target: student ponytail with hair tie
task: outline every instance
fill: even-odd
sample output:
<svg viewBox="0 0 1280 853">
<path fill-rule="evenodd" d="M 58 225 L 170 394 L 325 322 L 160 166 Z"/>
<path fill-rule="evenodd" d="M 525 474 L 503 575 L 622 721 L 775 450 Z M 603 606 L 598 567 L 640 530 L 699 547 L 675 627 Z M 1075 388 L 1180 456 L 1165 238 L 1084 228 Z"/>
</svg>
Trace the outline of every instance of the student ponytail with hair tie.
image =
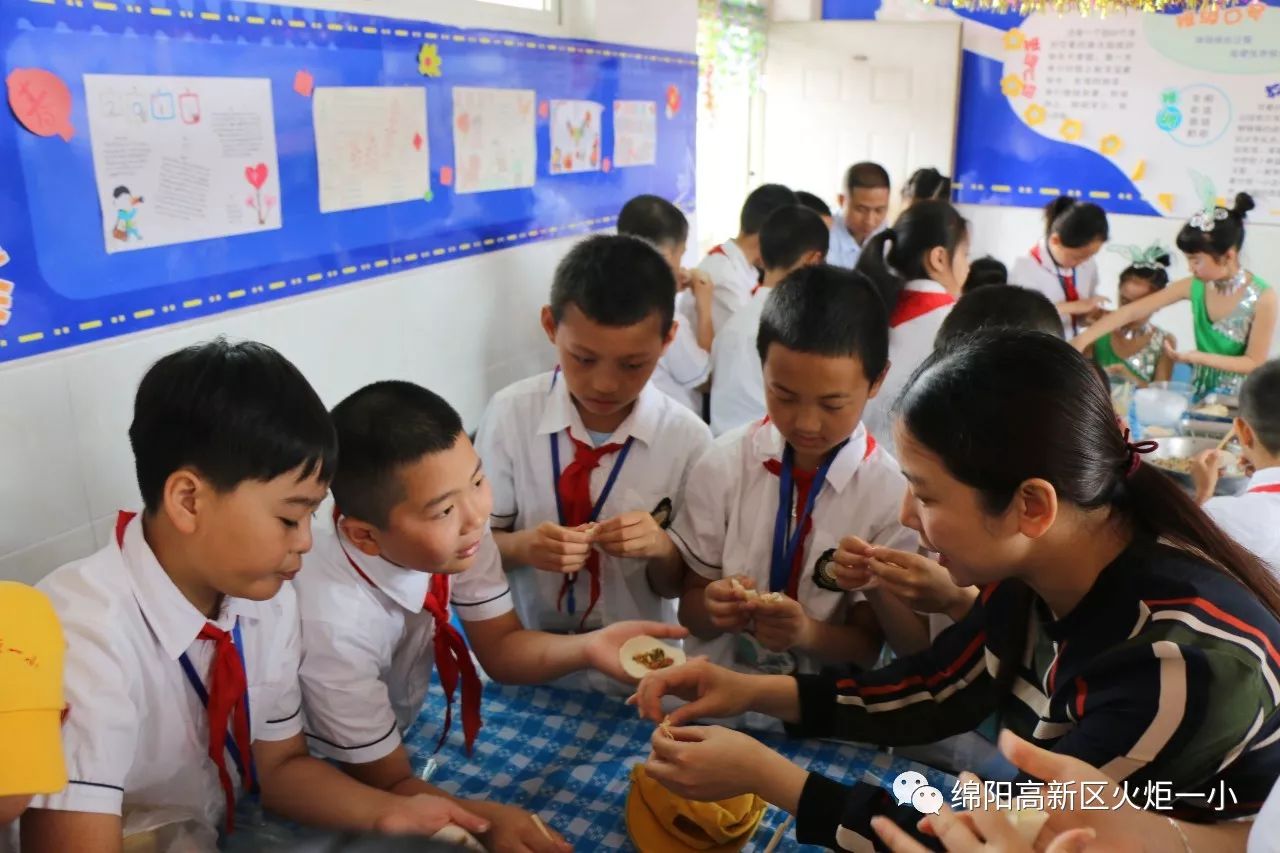
<svg viewBox="0 0 1280 853">
<path fill-rule="evenodd" d="M 1027 254 L 1016 261 L 1008 283 L 1039 291 L 1052 300 L 1062 316 L 1065 336 L 1070 337 L 1080 331 L 1083 318 L 1095 315 L 1106 301 L 1097 296 L 1099 280 L 1095 257 L 1109 238 L 1109 224 L 1105 212 L 1096 204 L 1079 201 L 1069 196 L 1059 196 L 1045 207 L 1045 235 Z"/>
<path fill-rule="evenodd" d="M 1193 365 L 1195 390 L 1200 397 L 1212 392 L 1235 396 L 1246 375 L 1267 361 L 1277 318 L 1277 295 L 1268 283 L 1244 267 L 1241 257 L 1245 236 L 1245 220 L 1255 201 L 1246 193 L 1238 193 L 1231 209 L 1217 205 L 1215 190 L 1205 177 L 1193 173 L 1202 204 L 1178 233 L 1176 243 L 1186 258 L 1192 276 L 1175 282 L 1104 317 L 1072 341 L 1082 351 L 1110 333 L 1181 301 L 1191 302 L 1196 350 L 1176 352 L 1172 342 L 1165 343 L 1165 352 L 1172 361 Z"/>
<path fill-rule="evenodd" d="M 869 239 L 856 268 L 871 280 L 888 310 L 890 325 L 890 367 L 878 394 L 868 402 L 863 419 L 872 434 L 892 452 L 893 438 L 888 412 L 914 370 L 932 351 L 937 332 L 962 290 L 969 273 L 969 232 L 967 220 L 947 201 L 922 200 L 905 210 L 893 225 Z"/>
</svg>

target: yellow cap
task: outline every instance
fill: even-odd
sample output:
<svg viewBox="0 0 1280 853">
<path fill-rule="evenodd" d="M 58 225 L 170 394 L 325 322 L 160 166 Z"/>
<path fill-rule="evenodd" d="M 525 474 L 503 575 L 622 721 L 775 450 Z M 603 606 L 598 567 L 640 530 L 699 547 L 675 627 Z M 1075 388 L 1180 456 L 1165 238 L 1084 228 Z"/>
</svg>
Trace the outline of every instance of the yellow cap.
<svg viewBox="0 0 1280 853">
<path fill-rule="evenodd" d="M 0 762 L 0 796 L 55 793 L 66 786 L 67 778 L 61 738 L 61 719 L 64 706 L 63 689 L 63 663 L 65 643 L 54 609 L 46 596 L 32 587 L 14 582 L 0 581 L 0 750 L 6 758 Z"/>
<path fill-rule="evenodd" d="M 628 794 L 626 809 L 627 826 L 630 838 L 640 853 L 735 853 L 743 848 L 755 832 L 767 807 L 764 801 L 752 793 L 716 802 L 701 802 L 688 800 L 678 796 L 647 775 L 642 763 L 632 768 L 632 785 Z"/>
</svg>

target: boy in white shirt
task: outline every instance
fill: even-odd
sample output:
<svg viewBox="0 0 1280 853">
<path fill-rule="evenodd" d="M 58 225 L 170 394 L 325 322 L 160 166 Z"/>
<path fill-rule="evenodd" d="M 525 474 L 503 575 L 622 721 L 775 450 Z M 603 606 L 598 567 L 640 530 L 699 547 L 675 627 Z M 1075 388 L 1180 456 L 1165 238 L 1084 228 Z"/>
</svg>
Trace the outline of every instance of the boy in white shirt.
<svg viewBox="0 0 1280 853">
<path fill-rule="evenodd" d="M 748 303 L 738 310 L 722 329 L 713 346 L 712 361 L 715 378 L 711 395 L 710 422 L 713 435 L 717 437 L 730 430 L 761 418 L 765 414 L 764 388 L 760 359 L 756 343 L 761 314 L 766 300 L 773 288 L 795 269 L 823 262 L 829 242 L 829 231 L 815 211 L 799 205 L 790 205 L 774 211 L 761 229 L 760 250 L 765 272 L 760 285 L 754 289 Z"/>
<path fill-rule="evenodd" d="M 1197 500 L 1220 527 L 1239 543 L 1250 550 L 1280 575 L 1280 360 L 1272 360 L 1253 371 L 1243 383 L 1239 396 L 1239 416 L 1235 421 L 1236 434 L 1243 448 L 1243 462 L 1253 472 L 1244 494 L 1234 497 L 1214 496 L 1219 474 L 1220 454 L 1213 450 L 1200 454 L 1194 461 L 1192 468 Z"/>
<path fill-rule="evenodd" d="M 334 429 L 319 398 L 292 364 L 264 344 L 217 341 L 172 353 L 151 366 L 139 387 L 130 432 L 144 512 L 120 514 L 110 543 L 98 553 L 53 572 L 38 585 L 55 604 L 66 638 L 65 691 L 69 709 L 62 732 L 69 782 L 61 793 L 37 797 L 22 820 L 22 849 L 28 853 L 120 851 L 130 816 L 158 809 L 187 816 L 213 836 L 218 828 L 232 829 L 235 801 L 242 790 L 260 796 L 262 805 L 288 819 L 319 827 L 433 834 L 452 822 L 471 832 L 487 830 L 487 822 L 439 796 L 399 796 L 364 785 L 308 753 L 301 729 L 298 616 L 291 581 L 311 544 L 310 517 L 327 492 L 337 453 Z"/>
<path fill-rule="evenodd" d="M 685 632 L 675 626 L 644 622 L 618 623 L 600 631 L 570 637 L 525 630 L 515 614 L 498 552 L 488 529 L 493 494 L 457 411 L 436 394 L 409 382 L 386 381 L 369 385 L 346 398 L 332 412 L 341 452 L 334 479 L 335 519 L 322 530 L 297 582 L 304 651 L 301 673 L 307 734 L 312 748 L 364 783 L 400 794 L 441 792 L 414 776 L 400 733 L 419 716 L 434 666 L 447 693 L 448 709 L 440 737 L 442 743 L 453 720 L 455 685 L 461 680 L 461 722 L 468 751 L 479 730 L 480 683 L 465 642 L 449 622 L 450 604 L 456 607 L 477 660 L 490 677 L 506 683 L 539 684 L 591 666 L 621 682 L 631 682 L 619 665 L 619 646 L 634 635 L 680 638 Z M 480 840 L 493 850 L 559 851 L 524 810 L 498 803 L 467 801 L 464 806 L 490 822 L 492 830 Z"/>
<path fill-rule="evenodd" d="M 859 420 L 867 399 L 875 395 L 886 367 L 888 331 L 884 308 L 868 281 L 859 274 L 825 265 L 797 269 L 770 293 L 761 319 L 758 343 L 764 374 L 768 417 L 722 436 L 693 468 L 685 500 L 671 532 L 688 568 L 680 609 L 681 621 L 691 630 L 690 651 L 750 672 L 815 672 L 825 663 L 873 664 L 881 651 L 882 631 L 912 635 L 915 648 L 928 641 L 924 623 L 899 600 L 874 588 L 848 593 L 835 582 L 833 559 L 842 539 L 853 535 L 871 544 L 914 552 L 919 538 L 897 520 L 906 483 L 894 459 L 880 449 Z"/>
<path fill-rule="evenodd" d="M 482 420 L 476 442 L 493 490 L 492 531 L 509 578 L 521 623 L 531 629 L 570 634 L 630 619 L 675 622 L 672 600 L 681 593 L 683 564 L 664 528 L 682 501 L 688 468 L 710 443 L 709 429 L 698 417 L 648 382 L 672 337 L 675 278 L 669 265 L 651 245 L 634 237 L 601 235 L 588 238 L 573 248 L 556 270 L 549 305 L 542 309 L 542 326 L 560 356 L 556 370 L 518 382 L 496 394 Z M 588 687 L 621 693 L 615 682 L 586 673 Z"/>
<path fill-rule="evenodd" d="M 694 315 L 691 321 L 678 319 L 675 326 L 675 338 L 659 360 L 651 381 L 660 389 L 698 415 L 702 415 L 704 398 L 703 390 L 711 373 L 711 351 L 714 334 L 712 315 L 713 284 L 701 270 L 685 270 L 680 265 L 686 250 L 689 228 L 687 218 L 675 205 L 657 195 L 640 195 L 629 200 L 618 214 L 617 233 L 646 239 L 657 248 L 676 274 L 679 293 L 689 292 L 692 296 Z"/>
<path fill-rule="evenodd" d="M 868 240 L 884 228 L 890 204 L 890 175 L 881 165 L 871 162 L 859 162 L 850 166 L 844 176 L 843 191 L 837 199 L 840 211 L 830 225 L 831 235 L 829 261 L 834 265 L 854 270 Z"/>
<path fill-rule="evenodd" d="M 794 191 L 780 184 L 764 184 L 749 193 L 741 209 L 739 234 L 712 249 L 698 266 L 713 282 L 713 327 L 718 332 L 738 309 L 748 301 L 752 290 L 759 282 L 761 261 L 759 247 L 760 231 L 769 215 L 779 207 L 798 204 Z M 688 317 L 691 313 L 688 297 L 681 300 L 681 313 Z"/>
</svg>

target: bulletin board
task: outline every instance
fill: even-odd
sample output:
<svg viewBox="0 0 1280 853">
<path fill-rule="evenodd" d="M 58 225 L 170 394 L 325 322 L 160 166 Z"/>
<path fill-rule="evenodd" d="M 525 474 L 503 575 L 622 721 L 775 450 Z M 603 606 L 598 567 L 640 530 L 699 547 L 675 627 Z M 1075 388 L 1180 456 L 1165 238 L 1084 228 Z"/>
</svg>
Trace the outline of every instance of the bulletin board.
<svg viewBox="0 0 1280 853">
<path fill-rule="evenodd" d="M 694 55 L 254 3 L 181 0 L 138 4 L 100 0 L 0 0 L 0 41 L 9 106 L 0 123 L 0 363 L 513 245 L 608 227 L 627 198 L 650 191 L 693 210 L 696 67 Z"/>
<path fill-rule="evenodd" d="M 1192 170 L 1208 177 L 1222 201 L 1241 191 L 1252 193 L 1258 206 L 1250 221 L 1280 223 L 1280 0 L 1255 1 L 1194 12 L 1120 13 L 1101 18 L 1045 13 L 1030 15 L 985 13 L 927 7 L 917 0 L 825 0 L 824 17 L 927 19 L 944 15 L 963 17 L 963 65 L 954 186 L 956 200 L 964 203 L 1039 206 L 1062 193 L 1093 201 L 1112 212 L 1187 218 L 1200 200 Z"/>
</svg>

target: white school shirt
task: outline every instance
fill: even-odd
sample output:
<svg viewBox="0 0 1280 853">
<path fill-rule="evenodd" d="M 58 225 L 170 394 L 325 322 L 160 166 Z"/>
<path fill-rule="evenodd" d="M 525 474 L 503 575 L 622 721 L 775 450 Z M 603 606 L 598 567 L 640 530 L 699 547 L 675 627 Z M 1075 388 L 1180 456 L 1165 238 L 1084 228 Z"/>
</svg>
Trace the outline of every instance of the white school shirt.
<svg viewBox="0 0 1280 853">
<path fill-rule="evenodd" d="M 1041 239 L 1027 254 L 1017 259 L 1010 274 L 1009 283 L 1042 293 L 1055 304 L 1070 301 L 1063 280 L 1073 275 L 1079 299 L 1088 299 L 1096 294 L 1099 286 L 1099 275 L 1096 260 L 1090 259 L 1074 268 L 1060 267 L 1053 261 L 1045 239 Z M 1063 316 L 1064 337 L 1069 340 L 1077 333 L 1073 327 L 1072 318 Z"/>
<path fill-rule="evenodd" d="M 553 371 L 520 381 L 495 395 L 482 420 L 475 443 L 492 486 L 494 505 L 492 517 L 494 529 L 526 530 L 545 522 L 559 523 L 556 499 L 557 473 L 553 472 L 549 441 L 557 439 L 562 472 L 575 458 L 566 430 L 579 440 L 593 445 L 561 375 Z M 712 439 L 705 423 L 649 383 L 639 396 L 632 412 L 608 440 L 623 444 L 630 436 L 635 439 L 597 520 L 604 521 L 628 511 L 653 511 L 666 499 L 678 511 L 683 499 L 687 473 Z M 674 604 L 657 596 L 650 588 L 643 559 L 613 557 L 600 552 L 601 596 L 587 624 L 587 629 L 633 619 L 674 622 Z M 573 614 L 556 608 L 564 575 L 526 567 L 508 571 L 517 612 L 526 628 L 564 633 L 577 631 L 590 599 L 590 575 L 584 570 L 578 574 L 575 590 L 578 610 Z M 590 495 L 596 502 L 619 456 L 612 453 L 590 475 Z"/>
<path fill-rule="evenodd" d="M 684 500 L 670 533 L 690 569 L 710 581 L 741 574 L 750 577 L 761 592 L 769 590 L 774 529 L 779 503 L 779 478 L 765 468 L 767 460 L 781 460 L 786 441 L 771 422 L 758 421 L 720 437 L 693 468 Z M 812 530 L 804 545 L 804 571 L 798 583 L 798 599 L 811 617 L 829 623 L 842 623 L 849 606 L 865 597 L 860 592 L 828 591 L 813 581 L 814 565 L 845 536 L 854 535 L 877 545 L 914 552 L 920 543 L 917 534 L 899 523 L 898 515 L 907 484 L 895 460 L 876 444 L 861 423 L 835 458 L 818 493 L 812 514 Z M 741 641 L 734 635 L 725 635 L 708 642 L 690 638 L 686 642 L 690 655 L 705 654 L 720 664 L 750 671 L 737 650 Z M 796 657 L 800 672 L 818 672 L 820 664 L 807 656 Z"/>
<path fill-rule="evenodd" d="M 317 532 L 312 550 L 304 557 L 304 568 L 296 581 L 304 649 L 300 675 L 306 719 L 305 729 L 310 749 L 325 757 L 356 764 L 373 762 L 391 753 L 401 742 L 402 732 L 418 718 L 429 686 L 433 663 L 435 620 L 423 605 L 433 575 L 396 566 L 383 559 L 362 553 L 333 529 Z M 497 546 L 487 531 L 472 566 L 451 579 L 450 602 L 464 621 L 481 621 L 506 614 L 513 607 Z M 348 555 L 373 584 L 360 577 L 347 559 Z"/>
<path fill-rule="evenodd" d="M 892 410 L 916 370 L 933 352 L 935 339 L 942 324 L 954 306 L 954 300 L 942 285 L 928 279 L 911 281 L 906 284 L 895 309 L 890 314 L 889 351 L 889 368 L 885 379 L 875 397 L 868 401 L 863 416 L 863 421 L 877 440 L 892 455 L 895 451 Z M 919 300 L 940 300 L 945 294 L 949 301 L 920 313 Z"/>
<path fill-rule="evenodd" d="M 36 585 L 52 599 L 66 638 L 64 683 L 69 712 L 62 731 L 69 784 L 62 792 L 33 799 L 33 808 L 124 815 L 135 809 L 166 807 L 182 810 L 212 826 L 221 826 L 226 800 L 216 767 L 208 755 L 208 717 L 178 659 L 185 652 L 207 688 L 215 644 L 195 639 L 208 620 L 185 598 L 163 570 L 144 537 L 141 520 L 136 516 L 125 529 L 122 548 L 114 540 L 97 553 L 56 570 Z M 215 626 L 230 632 L 239 619 L 247 679 L 252 740 L 284 740 L 301 732 L 301 696 L 297 678 L 300 650 L 297 604 L 292 585 L 286 581 L 274 598 L 262 602 L 226 597 Z M 240 792 L 244 787 L 229 754 L 225 765 Z"/>
<path fill-rule="evenodd" d="M 712 370 L 715 377 L 711 392 L 710 423 L 712 434 L 717 437 L 738 427 L 761 419 L 765 413 L 764 386 L 761 361 L 756 344 L 762 312 L 771 289 L 761 287 L 715 336 L 712 353 Z"/>
<path fill-rule="evenodd" d="M 711 355 L 698 344 L 694 325 L 696 321 L 677 311 L 678 323 L 673 341 L 660 358 L 650 381 L 670 397 L 701 417 L 703 394 L 699 389 L 711 375 Z"/>
<path fill-rule="evenodd" d="M 1280 783 L 1276 783 L 1272 789 L 1255 819 L 1247 840 L 1247 853 L 1280 853 Z"/>
<path fill-rule="evenodd" d="M 698 266 L 713 282 L 713 304 L 712 313 L 714 330 L 718 334 L 733 314 L 749 300 L 752 291 L 759 282 L 760 272 L 747 258 L 734 240 L 728 240 L 711 250 Z M 687 315 L 690 311 L 691 295 L 686 301 L 683 308 Z"/>
<path fill-rule="evenodd" d="M 1205 503 L 1204 510 L 1231 537 L 1258 556 L 1280 575 L 1280 491 L 1262 491 L 1271 488 L 1280 489 L 1280 468 L 1267 468 L 1255 472 L 1250 479 L 1245 493 L 1234 497 L 1214 497 Z"/>
</svg>

